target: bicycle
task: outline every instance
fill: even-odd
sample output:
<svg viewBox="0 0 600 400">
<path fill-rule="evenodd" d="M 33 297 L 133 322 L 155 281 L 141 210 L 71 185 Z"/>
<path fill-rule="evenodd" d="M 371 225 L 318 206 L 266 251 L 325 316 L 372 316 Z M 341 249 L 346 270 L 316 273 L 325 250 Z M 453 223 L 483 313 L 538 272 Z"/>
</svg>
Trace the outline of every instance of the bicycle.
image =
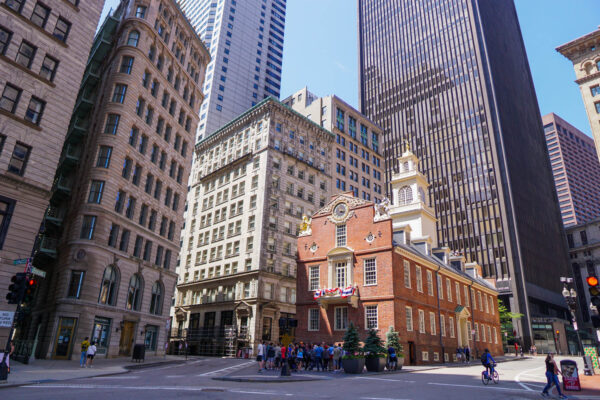
<svg viewBox="0 0 600 400">
<path fill-rule="evenodd" d="M 492 370 L 491 376 L 487 373 L 487 369 L 482 371 L 481 376 L 482 382 L 484 385 L 488 385 L 490 381 L 494 381 L 494 385 L 499 383 L 499 375 L 495 368 L 497 364 L 493 363 L 491 367 L 491 372 Z"/>
</svg>

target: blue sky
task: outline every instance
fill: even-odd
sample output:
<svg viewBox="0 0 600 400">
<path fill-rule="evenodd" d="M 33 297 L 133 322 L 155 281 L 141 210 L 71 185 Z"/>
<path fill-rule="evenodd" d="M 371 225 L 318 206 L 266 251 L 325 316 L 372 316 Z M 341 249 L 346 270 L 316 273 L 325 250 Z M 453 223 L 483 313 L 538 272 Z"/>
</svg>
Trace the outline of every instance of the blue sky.
<svg viewBox="0 0 600 400">
<path fill-rule="evenodd" d="M 314 94 L 321 96 L 335 94 L 357 108 L 358 98 L 357 32 L 356 0 L 288 0 L 281 94 L 282 99 L 306 85 Z M 574 73 L 572 63 L 554 50 L 557 46 L 596 29 L 600 21 L 600 0 L 515 0 L 517 10 L 542 115 L 553 111 L 589 136 L 591 131 L 578 87 L 574 82 Z M 106 0 L 105 12 L 118 4 L 119 0 Z"/>
</svg>

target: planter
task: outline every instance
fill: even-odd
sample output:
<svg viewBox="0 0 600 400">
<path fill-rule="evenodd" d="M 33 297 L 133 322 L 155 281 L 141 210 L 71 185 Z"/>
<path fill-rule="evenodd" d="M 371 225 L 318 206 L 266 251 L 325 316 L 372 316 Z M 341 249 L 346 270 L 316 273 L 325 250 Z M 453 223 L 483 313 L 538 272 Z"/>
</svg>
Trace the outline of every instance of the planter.
<svg viewBox="0 0 600 400">
<path fill-rule="evenodd" d="M 365 359 L 363 358 L 357 358 L 353 359 L 343 359 L 342 362 L 342 366 L 345 372 L 345 373 L 352 374 L 358 374 L 362 373 L 365 365 Z"/>
<path fill-rule="evenodd" d="M 401 370 L 404 363 L 404 357 L 397 357 L 397 370 Z"/>
<path fill-rule="evenodd" d="M 373 358 L 366 358 L 365 363 L 368 372 L 380 372 L 384 371 L 386 363 L 386 358 L 379 357 L 375 357 Z"/>
</svg>

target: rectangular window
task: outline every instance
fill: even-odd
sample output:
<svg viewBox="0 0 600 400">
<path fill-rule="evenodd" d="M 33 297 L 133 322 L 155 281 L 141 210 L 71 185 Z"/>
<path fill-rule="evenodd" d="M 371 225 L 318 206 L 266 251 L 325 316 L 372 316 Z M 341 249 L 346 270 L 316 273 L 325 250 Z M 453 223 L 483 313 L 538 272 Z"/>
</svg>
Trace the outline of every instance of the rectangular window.
<svg viewBox="0 0 600 400">
<path fill-rule="evenodd" d="M 345 288 L 347 284 L 347 263 L 345 262 L 339 262 L 335 263 L 335 287 L 341 288 Z"/>
<path fill-rule="evenodd" d="M 439 275 L 437 275 L 437 288 L 438 296 L 440 300 L 443 300 L 443 284 L 442 277 Z"/>
<path fill-rule="evenodd" d="M 376 259 L 374 258 L 370 258 L 372 259 L 368 259 L 364 260 L 364 276 L 365 286 L 372 285 L 377 285 L 377 278 Z"/>
<path fill-rule="evenodd" d="M 320 267 L 318 266 L 311 266 L 313 267 L 309 267 L 309 290 L 312 291 L 319 289 L 320 285 Z"/>
<path fill-rule="evenodd" d="M 2 249 L 8 230 L 13 213 L 16 201 L 2 196 L 0 196 L 0 249 Z"/>
<path fill-rule="evenodd" d="M 109 134 L 116 135 L 119 123 L 120 118 L 120 114 L 108 114 L 104 131 L 104 133 Z"/>
<path fill-rule="evenodd" d="M 132 69 L 134 60 L 134 58 L 130 56 L 123 56 L 120 68 L 120 73 L 131 74 Z"/>
<path fill-rule="evenodd" d="M 28 159 L 32 148 L 19 142 L 17 142 L 14 147 L 13 152 L 11 156 L 7 171 L 21 176 L 24 174 Z"/>
<path fill-rule="evenodd" d="M 421 267 L 419 266 L 415 266 L 415 271 L 417 286 L 417 291 L 422 293 L 423 292 L 422 275 Z"/>
<path fill-rule="evenodd" d="M 152 241 L 147 240 L 144 246 L 144 248 L 143 259 L 146 261 L 150 261 L 152 249 Z"/>
<path fill-rule="evenodd" d="M 446 335 L 445 317 L 446 316 L 440 315 L 440 326 L 441 334 L 444 338 Z"/>
<path fill-rule="evenodd" d="M 117 225 L 113 223 L 111 226 L 110 232 L 109 233 L 108 246 L 115 248 L 116 248 L 117 244 L 118 236 L 120 229 L 119 225 Z"/>
<path fill-rule="evenodd" d="M 139 258 L 141 254 L 142 249 L 143 239 L 141 236 L 137 235 L 136 238 L 135 243 L 133 256 Z"/>
<path fill-rule="evenodd" d="M 433 296 L 434 293 L 433 286 L 432 271 L 428 270 L 427 269 L 426 274 L 428 294 L 429 296 Z"/>
<path fill-rule="evenodd" d="M 469 299 L 469 291 L 468 286 L 464 286 L 464 292 L 465 304 L 468 308 L 470 304 Z"/>
<path fill-rule="evenodd" d="M 425 324 L 425 315 L 423 310 L 418 310 L 419 322 L 419 332 L 422 333 L 426 333 Z"/>
<path fill-rule="evenodd" d="M 112 98 L 112 102 L 119 103 L 124 103 L 124 101 L 126 94 L 127 89 L 127 85 L 121 84 L 116 84 L 114 90 Z"/>
<path fill-rule="evenodd" d="M 449 327 L 450 337 L 453 338 L 455 337 L 455 330 L 454 323 L 454 319 L 453 317 L 449 317 Z"/>
<path fill-rule="evenodd" d="M 67 296 L 69 298 L 74 298 L 78 299 L 80 298 L 83 281 L 85 273 L 84 271 L 75 271 L 71 271 L 70 281 L 69 284 Z"/>
<path fill-rule="evenodd" d="M 34 96 L 32 96 L 29 104 L 25 114 L 25 120 L 26 120 L 38 126 L 40 123 L 45 106 L 46 103 L 42 100 Z"/>
<path fill-rule="evenodd" d="M 436 335 L 436 317 L 434 312 L 430 312 L 429 314 L 430 324 L 430 334 L 432 335 Z"/>
<path fill-rule="evenodd" d="M 480 341 L 479 326 L 480 325 L 476 322 L 474 325 L 475 335 L 475 339 L 476 341 Z"/>
<path fill-rule="evenodd" d="M 130 235 L 130 231 L 128 230 L 123 230 L 123 232 L 121 236 L 121 239 L 119 243 L 119 250 L 125 252 L 128 250 L 129 239 Z"/>
<path fill-rule="evenodd" d="M 406 317 L 406 328 L 408 332 L 413 331 L 413 327 L 412 308 L 410 307 L 405 307 Z"/>
<path fill-rule="evenodd" d="M 40 75 L 49 81 L 53 81 L 58 65 L 58 60 L 46 55 L 43 61 L 40 71 Z"/>
<path fill-rule="evenodd" d="M 378 310 L 377 305 L 368 305 L 370 306 L 365 306 L 365 323 L 366 329 L 378 329 Z"/>
<path fill-rule="evenodd" d="M 48 18 L 50 14 L 50 8 L 39 2 L 37 2 L 31 15 L 30 20 L 35 24 L 42 28 L 44 28 Z M 9 4 L 12 1 L 8 0 Z"/>
<path fill-rule="evenodd" d="M 411 288 L 410 263 L 409 261 L 405 260 L 404 261 L 404 283 L 406 288 Z"/>
<path fill-rule="evenodd" d="M 12 32 L 1 26 L 0 27 L 0 53 L 1 55 L 5 55 L 7 49 L 10 43 L 12 36 Z"/>
<path fill-rule="evenodd" d="M 85 215 L 83 219 L 83 222 L 80 235 L 80 238 L 89 240 L 93 239 L 93 236 L 97 217 L 92 215 Z"/>
<path fill-rule="evenodd" d="M 346 246 L 346 226 L 345 224 L 341 224 L 336 226 L 336 245 L 337 247 Z"/>
<path fill-rule="evenodd" d="M 457 282 L 455 282 L 455 288 L 456 300 L 457 304 L 461 305 L 461 301 L 460 284 Z"/>
<path fill-rule="evenodd" d="M 65 43 L 71 27 L 71 23 L 62 17 L 58 17 L 53 33 L 53 36 Z"/>
<path fill-rule="evenodd" d="M 310 310 L 309 308 L 308 329 L 310 331 L 318 331 L 320 327 L 319 325 L 320 319 L 320 310 L 317 308 L 311 308 Z"/>
<path fill-rule="evenodd" d="M 452 291 L 451 282 L 449 278 L 446 278 L 446 288 L 447 300 L 450 302 L 452 302 Z"/>
<path fill-rule="evenodd" d="M 102 195 L 105 182 L 104 181 L 96 180 L 92 180 L 90 187 L 90 190 L 88 198 L 88 203 L 92 203 L 99 204 L 101 203 Z"/>
<path fill-rule="evenodd" d="M 11 113 L 15 113 L 17 106 L 22 90 L 13 85 L 6 83 L 4 90 L 0 99 L 0 108 Z"/>
<path fill-rule="evenodd" d="M 345 330 L 347 329 L 348 321 L 348 308 L 346 307 L 336 307 L 334 313 L 334 330 Z"/>
</svg>

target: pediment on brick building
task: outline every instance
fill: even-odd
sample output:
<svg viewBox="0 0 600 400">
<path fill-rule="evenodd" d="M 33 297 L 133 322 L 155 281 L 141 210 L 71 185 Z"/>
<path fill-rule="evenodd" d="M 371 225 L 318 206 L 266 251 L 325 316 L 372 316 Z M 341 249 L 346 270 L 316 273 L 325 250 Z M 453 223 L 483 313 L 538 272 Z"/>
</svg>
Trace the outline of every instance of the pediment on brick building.
<svg viewBox="0 0 600 400">
<path fill-rule="evenodd" d="M 340 203 L 346 203 L 349 210 L 362 206 L 372 204 L 372 202 L 364 200 L 353 196 L 350 191 L 349 193 L 342 193 L 335 196 L 322 208 L 317 211 L 313 216 L 313 217 L 330 214 L 332 213 L 336 205 Z"/>
<path fill-rule="evenodd" d="M 234 306 L 234 310 L 238 316 L 252 316 L 253 312 L 252 311 L 252 306 L 251 306 L 247 303 L 243 301 L 240 302 Z"/>
<path fill-rule="evenodd" d="M 467 318 L 471 316 L 471 314 L 468 309 L 464 306 L 457 306 L 455 310 L 455 314 L 459 317 L 467 317 Z"/>
<path fill-rule="evenodd" d="M 343 247 L 337 247 L 332 249 L 327 253 L 327 257 L 330 258 L 341 258 L 351 256 L 355 253 L 353 249 L 346 246 L 341 246 Z"/>
</svg>

